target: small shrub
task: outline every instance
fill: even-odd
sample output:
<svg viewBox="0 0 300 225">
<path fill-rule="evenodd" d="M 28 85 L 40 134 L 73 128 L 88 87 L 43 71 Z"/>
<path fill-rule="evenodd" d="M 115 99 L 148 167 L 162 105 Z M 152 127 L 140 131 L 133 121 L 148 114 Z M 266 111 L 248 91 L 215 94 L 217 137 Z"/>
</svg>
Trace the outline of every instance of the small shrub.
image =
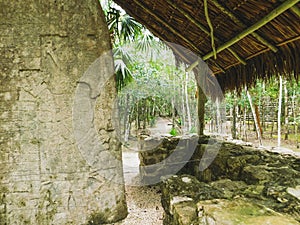
<svg viewBox="0 0 300 225">
<path fill-rule="evenodd" d="M 176 136 L 178 133 L 176 129 L 174 128 L 173 127 L 169 133 L 173 136 Z"/>
</svg>

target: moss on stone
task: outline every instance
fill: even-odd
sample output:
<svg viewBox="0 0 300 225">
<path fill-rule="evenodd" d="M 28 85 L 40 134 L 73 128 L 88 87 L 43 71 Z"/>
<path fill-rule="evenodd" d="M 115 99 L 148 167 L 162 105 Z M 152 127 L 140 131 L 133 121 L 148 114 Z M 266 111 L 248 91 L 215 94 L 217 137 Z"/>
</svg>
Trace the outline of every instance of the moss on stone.
<svg viewBox="0 0 300 225">
<path fill-rule="evenodd" d="M 104 211 L 100 212 L 93 212 L 90 216 L 88 220 L 87 225 L 100 225 L 109 223 L 113 223 L 121 220 L 125 218 L 128 214 L 127 208 L 126 204 L 125 199 L 118 201 L 116 207 L 113 209 L 105 208 Z"/>
<path fill-rule="evenodd" d="M 102 212 L 93 212 L 95 213 L 91 214 L 89 219 L 87 225 L 101 225 L 107 223 L 108 219 L 108 217 L 106 213 Z"/>
</svg>

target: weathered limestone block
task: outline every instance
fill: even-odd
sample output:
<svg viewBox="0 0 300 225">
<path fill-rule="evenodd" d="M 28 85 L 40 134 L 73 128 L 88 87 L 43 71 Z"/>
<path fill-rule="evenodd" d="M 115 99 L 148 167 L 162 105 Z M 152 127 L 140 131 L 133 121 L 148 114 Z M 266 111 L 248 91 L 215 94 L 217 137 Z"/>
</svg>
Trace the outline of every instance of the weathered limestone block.
<svg viewBox="0 0 300 225">
<path fill-rule="evenodd" d="M 191 158 L 197 146 L 199 137 L 192 135 L 188 136 L 176 137 L 171 136 L 151 137 L 146 138 L 140 141 L 139 157 L 140 161 L 140 171 L 141 179 L 144 183 L 149 184 L 155 184 L 159 182 L 161 177 L 166 176 L 177 174 L 186 164 Z"/>
<path fill-rule="evenodd" d="M 218 224 L 252 224 L 299 224 L 299 217 L 297 217 L 297 205 L 299 205 L 295 199 L 293 207 L 287 207 L 285 212 L 277 208 L 283 206 L 263 196 L 265 186 L 248 185 L 242 181 L 232 181 L 228 179 L 215 181 L 210 183 L 205 183 L 198 181 L 195 177 L 188 175 L 175 176 L 163 181 L 161 185 L 162 191 L 162 204 L 165 211 L 164 216 L 164 225 L 176 225 L 205 224 L 209 225 Z M 274 209 L 283 212 L 281 213 L 275 212 Z M 287 192 L 284 197 L 289 198 Z M 281 193 L 285 192 L 281 189 Z"/>
<path fill-rule="evenodd" d="M 209 185 L 199 181 L 194 177 L 189 175 L 185 175 L 179 176 L 175 175 L 168 179 L 163 181 L 161 185 L 162 195 L 162 205 L 165 211 L 164 218 L 164 224 L 176 225 L 189 224 L 193 224 L 197 218 L 193 215 L 196 213 L 196 200 L 203 199 L 209 199 L 220 198 L 224 195 L 221 191 L 212 189 Z"/>
<path fill-rule="evenodd" d="M 198 223 L 194 224 L 204 224 L 211 225 L 216 224 L 237 225 L 242 224 L 246 225 L 261 224 L 265 224 L 280 225 L 284 224 L 289 225 L 294 225 L 299 224 L 298 222 L 289 216 L 277 213 L 263 206 L 257 204 L 246 199 L 240 198 L 241 199 L 229 200 L 221 199 L 201 201 L 197 202 L 198 219 Z"/>
<path fill-rule="evenodd" d="M 300 183 L 300 170 L 299 165 L 300 159 L 295 156 L 289 155 L 285 155 L 258 149 L 238 145 L 231 143 L 221 142 L 211 138 L 203 136 L 199 138 L 198 143 L 191 148 L 189 147 L 189 143 L 193 143 L 199 137 L 185 137 L 191 139 L 191 141 L 177 137 L 166 137 L 156 138 L 149 137 L 143 141 L 145 148 L 140 149 L 141 173 L 143 177 L 148 177 L 160 175 L 159 171 L 176 163 L 181 166 L 175 174 L 190 174 L 197 177 L 201 181 L 209 182 L 223 178 L 227 178 L 233 180 L 242 180 L 249 184 L 261 184 L 270 182 L 286 186 L 294 187 Z M 149 171 L 147 165 L 161 165 L 161 167 L 149 166 Z M 176 149 L 180 149 L 179 154 L 174 154 Z M 171 156 L 176 155 L 176 157 Z"/>
<path fill-rule="evenodd" d="M 50 0 L 1 1 L 0 1 L 0 201 L 0 224 L 96 224 L 114 221 L 124 218 L 127 214 L 125 199 L 120 145 L 116 138 L 113 118 L 115 87 L 110 41 L 106 23 L 99 2 L 95 0 L 80 1 Z"/>
<path fill-rule="evenodd" d="M 217 199 L 221 198 L 231 200 L 235 198 L 245 197 L 251 201 L 261 204 L 278 212 L 288 214 L 298 221 L 300 221 L 300 208 L 299 193 L 300 178 L 299 157 L 295 155 L 280 154 L 273 152 L 238 145 L 230 143 L 221 143 L 215 140 L 210 141 L 208 137 L 202 138 L 192 137 L 191 140 L 196 140 L 197 144 L 189 149 L 189 143 L 193 143 L 185 139 L 182 143 L 179 137 L 156 139 L 151 138 L 145 139 L 145 146 L 149 142 L 154 149 L 149 148 L 140 155 L 142 175 L 148 179 L 149 177 L 161 178 L 168 181 L 163 182 L 162 194 L 162 203 L 166 212 L 165 217 L 165 224 L 173 224 L 175 217 L 178 218 L 174 224 L 178 224 L 179 218 L 185 218 L 184 215 L 177 215 L 174 209 L 183 210 L 189 209 L 192 203 L 190 202 L 185 205 L 173 207 L 171 203 L 173 198 L 179 197 L 197 199 L 195 200 Z M 176 148 L 182 152 L 172 161 L 181 166 L 178 171 L 166 170 L 172 168 L 172 163 L 161 163 L 159 154 L 167 155 L 167 159 L 171 158 Z M 193 176 L 189 182 L 183 182 L 180 176 L 173 179 L 166 179 L 174 172 L 179 175 L 182 174 L 188 174 Z M 150 167 L 144 166 L 148 156 L 152 159 L 157 159 L 154 166 Z M 186 153 L 187 158 L 183 158 L 183 152 Z M 165 160 L 161 162 L 171 162 Z M 193 210 L 188 213 L 193 214 Z M 166 144 L 169 140 L 170 145 Z M 183 145 L 179 146 L 180 141 Z M 177 142 L 177 146 L 173 145 Z"/>
</svg>

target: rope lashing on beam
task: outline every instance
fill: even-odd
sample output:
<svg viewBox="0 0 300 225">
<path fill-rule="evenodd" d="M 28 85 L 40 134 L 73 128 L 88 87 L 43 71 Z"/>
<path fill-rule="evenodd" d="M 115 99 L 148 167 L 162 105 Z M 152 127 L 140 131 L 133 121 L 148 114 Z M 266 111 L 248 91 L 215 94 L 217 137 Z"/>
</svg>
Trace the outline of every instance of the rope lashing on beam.
<svg viewBox="0 0 300 225">
<path fill-rule="evenodd" d="M 215 46 L 214 37 L 214 33 L 213 26 L 209 17 L 208 9 L 208 5 L 207 0 L 204 0 L 204 9 L 206 20 L 210 29 L 211 43 L 212 48 L 214 57 L 215 60 L 217 58 L 217 54 Z"/>
</svg>

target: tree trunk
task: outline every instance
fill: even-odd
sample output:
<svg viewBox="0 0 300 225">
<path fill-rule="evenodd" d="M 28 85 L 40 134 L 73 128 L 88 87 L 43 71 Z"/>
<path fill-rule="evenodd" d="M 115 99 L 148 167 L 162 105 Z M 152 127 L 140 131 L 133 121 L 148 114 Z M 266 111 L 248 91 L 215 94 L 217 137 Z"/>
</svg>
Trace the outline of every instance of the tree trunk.
<svg viewBox="0 0 300 225">
<path fill-rule="evenodd" d="M 184 84 L 186 83 L 182 83 L 182 92 L 181 96 L 182 106 L 182 114 L 181 118 L 182 118 L 181 124 L 182 130 L 185 130 L 186 124 L 186 110 L 185 97 L 184 99 L 185 93 L 185 86 Z"/>
<path fill-rule="evenodd" d="M 124 115 L 124 141 L 125 143 L 128 142 L 130 130 L 130 114 L 129 107 L 130 95 L 128 94 L 127 93 L 126 100 Z"/>
<path fill-rule="evenodd" d="M 257 135 L 259 142 L 260 145 L 262 145 L 262 141 L 260 129 L 258 123 L 257 117 L 256 114 L 254 106 L 253 108 L 252 100 L 251 96 L 247 88 L 246 89 L 247 95 L 251 109 L 253 116 L 254 121 Z"/>
<path fill-rule="evenodd" d="M 292 102 L 292 106 L 293 120 L 294 130 L 294 134 L 296 138 L 296 147 L 299 148 L 298 135 L 297 117 L 297 111 L 296 113 L 297 106 L 296 108 L 296 103 L 295 99 L 297 98 L 296 93 L 295 87 L 293 91 Z M 295 85 L 296 87 L 298 86 L 296 85 Z"/>
<path fill-rule="evenodd" d="M 261 136 L 262 138 L 263 136 L 263 131 L 261 126 L 260 117 L 259 109 L 257 105 L 255 103 L 255 114 L 258 126 Z"/>
<path fill-rule="evenodd" d="M 137 125 L 137 129 L 141 129 L 140 119 L 141 119 L 140 105 L 139 101 L 140 102 L 139 100 L 137 103 L 137 108 L 136 106 L 137 112 L 136 110 L 137 115 L 136 113 Z"/>
<path fill-rule="evenodd" d="M 232 130 L 232 137 L 233 139 L 237 139 L 237 125 L 236 127 L 237 119 L 237 112 L 236 107 L 237 109 L 237 103 L 236 94 L 234 93 L 233 95 L 234 101 L 232 109 L 232 127 L 231 132 Z"/>
<path fill-rule="evenodd" d="M 272 139 L 273 138 L 274 128 L 274 124 L 275 122 L 273 116 L 272 118 L 272 122 L 271 127 L 270 138 Z"/>
<path fill-rule="evenodd" d="M 147 119 L 147 107 L 146 103 L 147 105 L 147 101 L 144 97 L 142 103 L 142 109 L 143 127 L 144 131 L 146 129 Z"/>
<path fill-rule="evenodd" d="M 266 133 L 267 127 L 266 128 L 265 113 L 266 115 L 265 110 L 266 110 L 265 103 L 266 90 L 265 89 L 265 83 L 263 80 L 262 86 L 263 84 L 262 89 L 261 102 L 260 106 L 262 107 L 260 107 L 262 118 L 262 135 L 265 131 Z"/>
<path fill-rule="evenodd" d="M 282 77 L 280 76 L 279 90 L 278 107 L 278 115 L 277 119 L 278 131 L 278 147 L 282 146 L 281 145 L 281 116 L 282 100 L 282 92 L 283 86 L 282 88 L 283 84 Z"/>
<path fill-rule="evenodd" d="M 185 97 L 186 111 L 188 123 L 187 124 L 187 132 L 190 132 L 192 124 L 191 119 L 190 109 L 189 105 L 188 86 L 188 74 L 186 71 L 185 76 Z"/>
<path fill-rule="evenodd" d="M 283 83 L 284 87 L 284 113 L 285 121 L 284 119 L 285 123 L 285 138 L 283 139 L 288 140 L 289 128 L 289 122 L 288 105 L 288 93 L 287 86 L 287 82 L 286 79 Z"/>
<path fill-rule="evenodd" d="M 217 133 L 220 134 L 222 133 L 222 126 L 221 111 L 220 101 L 217 97 L 216 102 L 216 119 Z"/>
<path fill-rule="evenodd" d="M 247 113 L 247 106 L 245 103 L 244 107 L 243 122 L 243 130 L 244 140 L 247 141 L 248 141 L 247 136 L 247 127 L 246 123 Z"/>
</svg>

